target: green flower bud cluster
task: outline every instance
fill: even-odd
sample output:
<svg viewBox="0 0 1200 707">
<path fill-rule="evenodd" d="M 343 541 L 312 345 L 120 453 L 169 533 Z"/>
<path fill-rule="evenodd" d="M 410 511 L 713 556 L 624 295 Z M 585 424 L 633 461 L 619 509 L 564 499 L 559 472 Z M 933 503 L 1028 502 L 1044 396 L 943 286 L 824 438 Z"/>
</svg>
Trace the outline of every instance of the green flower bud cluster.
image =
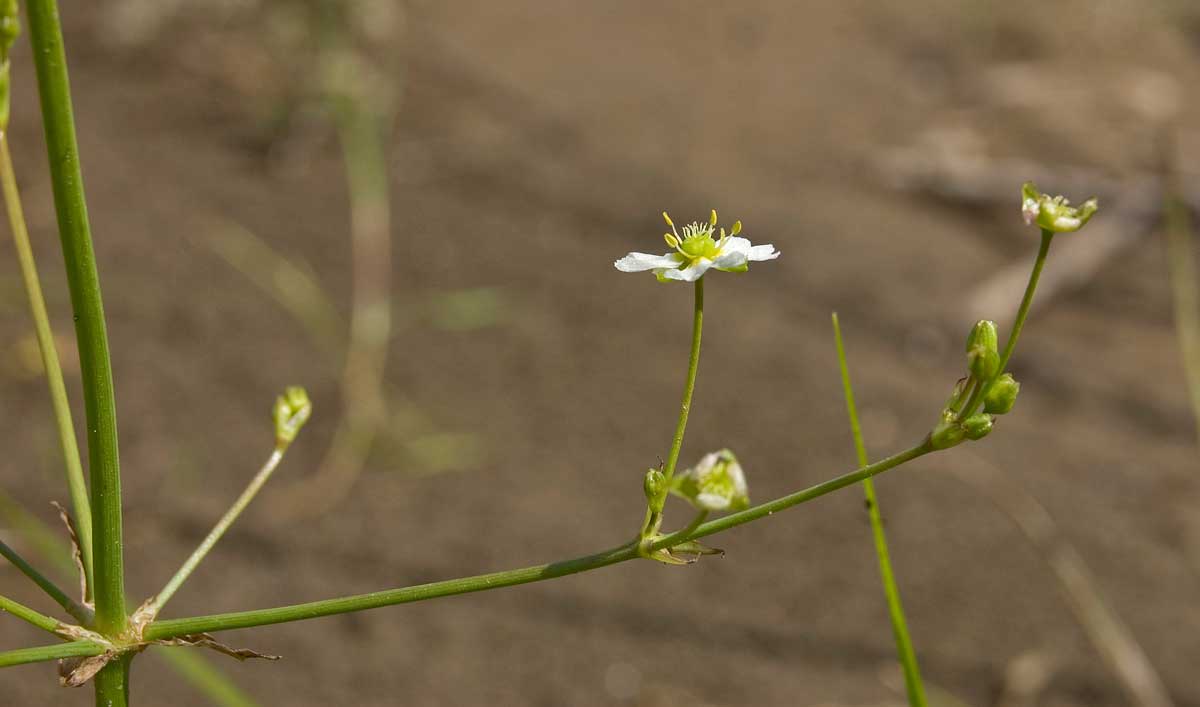
<svg viewBox="0 0 1200 707">
<path fill-rule="evenodd" d="M 965 349 L 967 360 L 968 376 L 959 381 L 942 412 L 941 419 L 931 432 L 929 438 L 931 445 L 936 449 L 947 449 L 967 440 L 979 440 L 988 435 L 993 428 L 996 416 L 1011 412 L 1020 386 L 1010 373 L 1000 373 L 1001 358 L 998 348 L 997 324 L 989 320 L 980 320 L 973 327 L 967 338 Z M 975 408 L 981 399 L 983 403 L 983 412 L 976 412 Z"/>
<path fill-rule="evenodd" d="M 304 388 L 292 386 L 286 389 L 283 395 L 277 398 L 272 410 L 276 439 L 276 447 L 280 450 L 285 450 L 296 437 L 303 426 L 312 414 L 312 404 Z"/>
</svg>

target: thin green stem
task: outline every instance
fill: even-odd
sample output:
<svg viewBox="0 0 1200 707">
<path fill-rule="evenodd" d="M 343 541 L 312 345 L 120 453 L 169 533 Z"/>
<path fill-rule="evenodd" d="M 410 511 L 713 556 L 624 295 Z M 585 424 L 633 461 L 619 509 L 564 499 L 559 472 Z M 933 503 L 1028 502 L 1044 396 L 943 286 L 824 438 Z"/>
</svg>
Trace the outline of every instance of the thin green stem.
<svg viewBox="0 0 1200 707">
<path fill-rule="evenodd" d="M 93 572 L 97 630 L 112 637 L 121 633 L 126 625 L 122 547 L 122 519 L 116 408 L 102 299 L 88 219 L 73 116 L 62 31 L 56 0 L 27 0 L 26 7 L 32 52 L 36 69 L 56 212 L 74 313 L 85 402 L 93 520 Z"/>
<path fill-rule="evenodd" d="M 16 601 L 0 595 L 0 612 L 6 612 L 36 627 L 56 635 L 62 624 L 58 620 L 40 613 Z"/>
<path fill-rule="evenodd" d="M 22 277 L 26 290 L 51 399 L 65 464 L 69 492 L 74 512 L 82 562 L 89 593 L 92 582 L 92 516 L 65 384 L 30 242 L 6 132 L 0 130 L 0 179 Z"/>
<path fill-rule="evenodd" d="M 998 371 L 1003 374 L 1013 354 L 1026 319 L 1030 310 L 1038 282 L 1047 258 L 1054 232 L 1042 229 L 1040 247 L 1023 297 L 1002 355 Z M 974 391 L 959 416 L 960 421 L 972 415 L 992 384 L 981 385 Z"/>
<path fill-rule="evenodd" d="M 79 641 L 0 652 L 0 668 L 73 657 L 86 657 L 99 655 L 105 652 L 106 647 L 92 641 Z"/>
<path fill-rule="evenodd" d="M 143 634 L 146 640 L 167 639 L 200 632 L 218 631 L 303 620 L 449 596 L 495 589 L 557 578 L 640 558 L 636 540 L 610 550 L 570 560 L 359 595 L 267 609 L 160 621 L 150 624 Z M 700 524 L 689 532 L 672 534 L 653 543 L 648 550 L 653 551 L 707 536 L 764 518 L 786 509 L 812 500 L 879 474 L 934 451 L 926 439 L 919 445 L 847 474 L 758 506 Z"/>
<path fill-rule="evenodd" d="M 700 353 L 703 322 L 704 294 L 704 280 L 703 276 L 694 282 L 694 308 L 692 336 L 688 367 L 678 421 L 668 458 L 663 472 L 667 482 L 671 480 L 676 467 L 682 446 L 694 391 Z"/>
<path fill-rule="evenodd" d="M 908 700 L 911 707 L 925 707 L 927 703 L 916 654 L 908 629 L 904 610 L 892 565 L 882 518 L 872 479 L 864 479 L 862 483 L 884 590 L 898 656 L 904 675 Z M 859 465 L 866 466 L 869 460 L 858 416 L 838 317 L 834 312 L 832 321 L 848 416 Z"/>
<path fill-rule="evenodd" d="M 0 556 L 4 557 L 38 586 L 67 612 L 84 626 L 90 625 L 94 617 L 93 612 L 69 597 L 63 590 L 33 567 L 13 549 L 0 540 Z"/>
<path fill-rule="evenodd" d="M 247 487 L 191 555 L 157 595 L 136 613 L 152 620 L 187 579 L 254 498 L 278 466 L 283 458 L 284 450 L 277 447 L 272 453 L 266 462 L 251 480 Z"/>
</svg>

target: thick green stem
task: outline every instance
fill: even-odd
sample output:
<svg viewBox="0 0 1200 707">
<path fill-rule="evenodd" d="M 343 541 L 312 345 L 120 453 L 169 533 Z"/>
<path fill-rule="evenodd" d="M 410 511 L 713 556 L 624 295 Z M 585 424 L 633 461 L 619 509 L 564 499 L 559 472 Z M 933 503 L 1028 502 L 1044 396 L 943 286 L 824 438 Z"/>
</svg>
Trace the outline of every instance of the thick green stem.
<svg viewBox="0 0 1200 707">
<path fill-rule="evenodd" d="M 1030 310 L 1039 279 L 1047 258 L 1054 232 L 1042 229 L 1040 247 L 1023 297 L 1002 355 L 998 371 L 1003 374 L 1013 354 L 1026 319 Z M 990 383 L 975 389 L 959 416 L 960 421 L 970 417 L 991 387 Z"/>
<path fill-rule="evenodd" d="M 879 566 L 898 656 L 904 673 L 908 701 L 911 707 L 925 707 L 927 702 L 914 647 L 908 630 L 906 617 L 893 570 L 881 513 L 872 480 L 867 478 L 862 483 Z M 869 462 L 855 401 L 838 318 L 836 312 L 832 317 L 832 321 L 848 416 L 859 465 L 866 466 Z"/>
<path fill-rule="evenodd" d="M 121 497 L 115 400 L 103 307 L 84 194 L 59 13 L 55 0 L 29 0 L 26 5 L 32 54 L 35 63 L 55 205 L 75 320 L 85 403 L 93 520 L 94 590 L 97 630 L 114 637 L 126 627 L 123 578 Z"/>
<path fill-rule="evenodd" d="M 691 346 L 687 373 L 677 425 L 664 471 L 664 475 L 668 483 L 672 479 L 678 460 L 682 446 L 694 391 L 700 353 L 703 322 L 704 292 L 704 280 L 703 276 L 694 282 L 694 310 Z"/>
<path fill-rule="evenodd" d="M 376 608 L 547 580 L 596 569 L 640 557 L 636 541 L 607 551 L 565 561 L 366 594 L 269 609 L 160 621 L 147 626 L 144 636 L 147 640 L 166 639 L 201 632 L 218 631 L 303 620 Z M 690 531 L 672 534 L 653 543 L 648 550 L 653 551 L 710 535 L 769 516 L 786 509 L 815 499 L 883 472 L 934 451 L 927 439 L 919 445 L 850 473 L 767 503 L 702 524 Z"/>
<path fill-rule="evenodd" d="M 133 654 L 127 653 L 114 659 L 101 669 L 94 679 L 96 699 L 96 707 L 127 707 L 129 692 L 129 675 Z"/>
<path fill-rule="evenodd" d="M 63 376 L 30 242 L 10 152 L 6 131 L 0 131 L 0 179 L 22 276 L 28 297 L 41 357 L 48 384 L 60 442 L 64 458 L 69 492 L 75 517 L 81 557 L 88 593 L 92 582 L 92 516 L 68 399 Z"/>
<path fill-rule="evenodd" d="M 0 556 L 4 557 L 38 586 L 49 596 L 82 625 L 89 626 L 94 617 L 93 613 L 88 609 L 69 597 L 63 590 L 33 567 L 22 557 L 6 544 L 0 541 Z"/>
</svg>

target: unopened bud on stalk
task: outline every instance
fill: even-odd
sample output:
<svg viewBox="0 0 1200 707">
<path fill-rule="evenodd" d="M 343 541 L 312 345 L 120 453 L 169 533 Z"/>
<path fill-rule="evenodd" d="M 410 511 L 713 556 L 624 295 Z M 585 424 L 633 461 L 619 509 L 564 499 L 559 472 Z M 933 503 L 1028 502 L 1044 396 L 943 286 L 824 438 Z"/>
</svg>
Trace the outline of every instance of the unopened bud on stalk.
<svg viewBox="0 0 1200 707">
<path fill-rule="evenodd" d="M 966 344 L 966 351 L 968 358 L 968 368 L 975 377 L 982 381 L 988 381 L 998 373 L 999 365 L 998 339 L 996 325 L 992 320 L 981 320 L 976 323 L 968 337 Z"/>
<path fill-rule="evenodd" d="M 284 395 L 278 396 L 272 411 L 275 428 L 277 448 L 284 449 L 295 439 L 300 430 L 311 415 L 312 404 L 305 390 L 300 387 L 292 386 L 285 389 Z"/>
<path fill-rule="evenodd" d="M 962 425 L 966 439 L 977 440 L 981 439 L 989 434 L 993 428 L 994 423 L 992 416 L 986 413 L 980 413 L 967 418 Z"/>
<path fill-rule="evenodd" d="M 647 470 L 644 479 L 644 492 L 647 500 L 652 502 L 662 497 L 665 490 L 666 478 L 662 471 L 652 468 Z"/>
<path fill-rule="evenodd" d="M 1020 388 L 1019 384 L 1010 373 L 1005 373 L 996 379 L 984 396 L 984 411 L 994 415 L 1006 414 L 1012 410 Z"/>
</svg>

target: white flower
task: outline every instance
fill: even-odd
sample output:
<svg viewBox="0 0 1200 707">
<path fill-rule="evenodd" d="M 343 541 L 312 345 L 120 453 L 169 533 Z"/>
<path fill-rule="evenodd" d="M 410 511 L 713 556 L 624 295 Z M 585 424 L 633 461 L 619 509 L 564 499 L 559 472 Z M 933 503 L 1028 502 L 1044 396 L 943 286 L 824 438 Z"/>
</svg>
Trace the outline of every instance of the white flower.
<svg viewBox="0 0 1200 707">
<path fill-rule="evenodd" d="M 682 237 L 667 213 L 663 211 L 663 217 L 673 232 L 664 234 L 665 241 L 676 251 L 662 255 L 633 252 L 614 262 L 615 267 L 622 272 L 639 272 L 652 270 L 661 282 L 674 281 L 695 282 L 710 268 L 730 272 L 746 272 L 749 262 L 772 260 L 781 255 L 771 244 L 755 246 L 747 239 L 739 237 L 742 222 L 736 221 L 728 235 L 723 227 L 716 236 L 717 213 L 713 210 L 708 224 L 694 223 L 684 226 Z"/>
<path fill-rule="evenodd" d="M 1022 188 L 1022 213 L 1026 225 L 1036 225 L 1044 230 L 1054 233 L 1079 231 L 1098 210 L 1098 201 L 1094 198 L 1089 199 L 1078 207 L 1072 207 L 1069 200 L 1061 196 L 1052 197 L 1047 194 L 1040 193 L 1032 182 L 1026 182 Z"/>
<path fill-rule="evenodd" d="M 704 455 L 697 465 L 676 476 L 673 480 L 672 492 L 686 499 L 699 509 L 710 511 L 740 510 L 749 506 L 748 489 L 743 471 L 733 453 L 727 449 Z"/>
</svg>

